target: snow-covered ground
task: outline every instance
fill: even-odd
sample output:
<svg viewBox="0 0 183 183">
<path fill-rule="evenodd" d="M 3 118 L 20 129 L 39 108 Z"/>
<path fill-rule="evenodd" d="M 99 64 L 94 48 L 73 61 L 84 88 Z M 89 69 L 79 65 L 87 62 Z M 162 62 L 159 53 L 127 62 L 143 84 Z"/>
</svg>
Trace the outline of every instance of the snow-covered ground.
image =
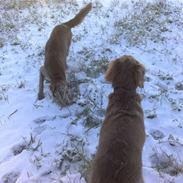
<svg viewBox="0 0 183 183">
<path fill-rule="evenodd" d="M 98 135 L 105 112 L 108 100 L 108 96 L 112 91 L 111 86 L 106 83 L 103 76 L 109 62 L 114 59 L 125 54 L 133 55 L 138 60 L 146 66 L 145 88 L 139 91 L 143 98 L 142 104 L 144 110 L 146 131 L 147 135 L 143 153 L 143 167 L 144 179 L 146 183 L 183 183 L 183 178 L 183 51 L 183 31 L 182 2 L 177 0 L 167 1 L 164 5 L 165 1 L 151 0 L 149 5 L 146 0 L 138 1 L 113 1 L 107 0 L 93 3 L 93 8 L 82 24 L 73 29 L 73 40 L 68 59 L 69 73 L 74 73 L 79 84 L 80 92 L 74 104 L 63 108 L 54 102 L 47 83 L 45 89 L 46 98 L 41 101 L 37 100 L 39 69 L 44 60 L 44 47 L 50 33 L 54 26 L 73 17 L 83 5 L 83 1 L 36 0 L 32 1 L 20 0 L 16 1 L 9 0 L 0 2 L 0 183 L 21 183 L 25 182 L 44 183 L 57 183 L 61 182 L 68 183 L 85 182 L 82 177 L 87 177 L 90 166 L 90 161 L 95 153 L 98 140 Z"/>
</svg>

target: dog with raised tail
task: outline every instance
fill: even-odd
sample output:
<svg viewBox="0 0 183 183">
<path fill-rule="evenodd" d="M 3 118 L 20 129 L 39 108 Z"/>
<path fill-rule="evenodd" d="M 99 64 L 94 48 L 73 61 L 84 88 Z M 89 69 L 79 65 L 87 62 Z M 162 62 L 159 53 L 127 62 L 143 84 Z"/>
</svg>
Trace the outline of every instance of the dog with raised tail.
<svg viewBox="0 0 183 183">
<path fill-rule="evenodd" d="M 74 18 L 69 21 L 55 27 L 52 32 L 49 39 L 46 44 L 45 51 L 45 61 L 43 67 L 42 65 L 40 69 L 39 88 L 38 99 L 40 100 L 44 98 L 44 94 L 43 90 L 44 86 L 44 81 L 45 79 L 50 81 L 50 88 L 52 92 L 53 96 L 55 96 L 55 92 L 59 90 L 63 91 L 62 92 L 62 97 L 66 97 L 67 93 L 66 70 L 67 65 L 66 63 L 66 59 L 68 55 L 72 37 L 72 34 L 71 29 L 81 23 L 85 17 L 90 11 L 92 8 L 92 3 L 90 3 L 87 5 L 82 9 L 80 11 Z"/>
<path fill-rule="evenodd" d="M 144 74 L 145 70 L 143 65 L 139 63 L 136 59 L 131 56 L 126 55 L 115 60 L 110 64 L 105 76 L 105 79 L 112 84 L 114 90 L 112 94 L 109 95 L 109 102 L 106 113 L 104 121 L 100 132 L 99 141 L 99 145 L 94 159 L 92 164 L 91 173 L 89 179 L 89 183 L 144 183 L 142 173 L 142 152 L 145 139 L 144 117 L 140 102 L 142 101 L 139 95 L 136 91 L 136 87 L 143 87 L 144 81 Z"/>
</svg>

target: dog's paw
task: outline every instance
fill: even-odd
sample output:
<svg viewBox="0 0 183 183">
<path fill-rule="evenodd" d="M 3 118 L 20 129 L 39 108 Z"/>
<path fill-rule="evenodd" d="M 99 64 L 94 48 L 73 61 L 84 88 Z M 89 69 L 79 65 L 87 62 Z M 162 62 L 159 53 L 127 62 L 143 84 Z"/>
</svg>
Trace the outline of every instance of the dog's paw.
<svg viewBox="0 0 183 183">
<path fill-rule="evenodd" d="M 38 93 L 38 100 L 41 100 L 45 98 L 44 94 L 42 93 Z"/>
</svg>

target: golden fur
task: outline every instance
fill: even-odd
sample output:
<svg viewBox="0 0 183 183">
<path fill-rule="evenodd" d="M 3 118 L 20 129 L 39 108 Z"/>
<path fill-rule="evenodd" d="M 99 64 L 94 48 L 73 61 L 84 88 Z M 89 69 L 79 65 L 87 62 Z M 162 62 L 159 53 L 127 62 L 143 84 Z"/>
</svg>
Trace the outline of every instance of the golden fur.
<svg viewBox="0 0 183 183">
<path fill-rule="evenodd" d="M 50 88 L 54 96 L 55 91 L 60 87 L 64 88 L 66 85 L 66 72 L 65 74 L 66 68 L 66 59 L 68 55 L 72 37 L 72 34 L 71 29 L 81 23 L 86 15 L 88 14 L 92 7 L 92 3 L 90 3 L 82 9 L 80 11 L 74 18 L 69 21 L 55 27 L 52 32 L 49 39 L 46 44 L 45 51 L 45 59 L 44 66 L 41 67 L 40 70 L 39 88 L 38 99 L 40 100 L 44 98 L 43 87 L 44 89 L 44 81 L 45 79 L 50 80 L 51 84 L 50 83 Z"/>
<path fill-rule="evenodd" d="M 109 96 L 109 102 L 106 113 L 105 119 L 100 132 L 99 143 L 95 157 L 92 164 L 92 169 L 90 177 L 89 183 L 144 183 L 142 175 L 142 151 L 145 139 L 145 134 L 143 112 L 140 102 L 141 101 L 140 97 L 136 92 L 136 87 L 143 87 L 144 79 L 144 68 L 142 64 L 141 64 L 131 56 L 126 56 L 126 55 L 118 59 L 117 59 L 110 64 L 105 76 L 106 80 L 112 83 L 114 88 L 114 92 Z"/>
</svg>

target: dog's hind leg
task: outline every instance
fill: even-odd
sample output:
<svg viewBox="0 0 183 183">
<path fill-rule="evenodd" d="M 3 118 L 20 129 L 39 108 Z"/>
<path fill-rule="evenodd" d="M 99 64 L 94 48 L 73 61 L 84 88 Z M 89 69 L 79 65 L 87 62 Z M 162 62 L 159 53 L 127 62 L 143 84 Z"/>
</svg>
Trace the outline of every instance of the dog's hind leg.
<svg viewBox="0 0 183 183">
<path fill-rule="evenodd" d="M 45 96 L 44 95 L 43 88 L 44 90 L 44 82 L 46 75 L 46 71 L 44 67 L 45 66 L 41 66 L 40 70 L 39 83 L 39 87 L 38 100 L 42 100 Z"/>
</svg>

